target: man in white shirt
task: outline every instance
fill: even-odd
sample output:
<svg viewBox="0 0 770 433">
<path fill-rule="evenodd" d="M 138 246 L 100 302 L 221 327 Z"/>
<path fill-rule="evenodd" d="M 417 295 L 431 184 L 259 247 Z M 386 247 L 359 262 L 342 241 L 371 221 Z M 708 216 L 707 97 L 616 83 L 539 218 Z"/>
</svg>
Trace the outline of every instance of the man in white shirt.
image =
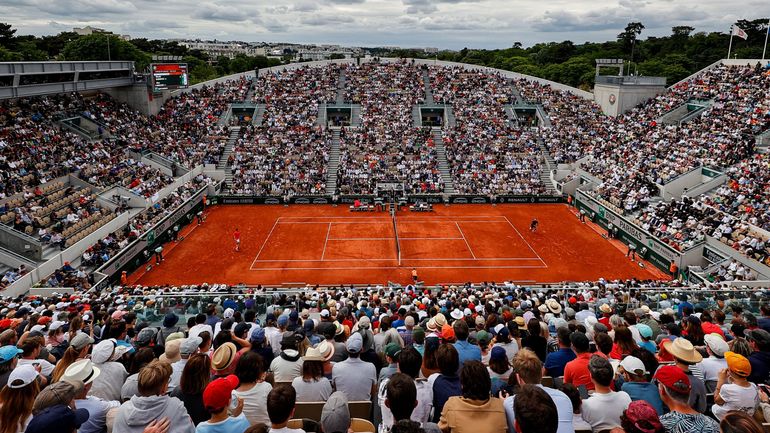
<svg viewBox="0 0 770 433">
<path fill-rule="evenodd" d="M 198 337 L 200 333 L 204 332 L 208 332 L 212 339 L 214 335 L 212 327 L 206 323 L 206 315 L 201 313 L 196 316 L 195 320 L 196 324 L 189 329 L 188 333 L 188 337 Z"/>
<path fill-rule="evenodd" d="M 541 381 L 543 373 L 542 363 L 534 352 L 529 349 L 525 348 L 517 353 L 513 360 L 512 366 L 514 371 L 516 371 L 516 379 L 519 385 L 530 384 L 542 388 L 552 399 L 557 409 L 558 417 L 558 428 L 557 433 L 574 433 L 573 422 L 573 410 L 571 401 L 568 396 L 561 391 L 555 389 L 541 386 Z M 504 404 L 504 408 L 508 425 L 511 432 L 516 432 L 515 425 L 515 413 L 514 409 L 515 395 L 505 397 Z"/>
<path fill-rule="evenodd" d="M 723 355 L 730 349 L 727 343 L 719 334 L 713 333 L 704 336 L 706 347 L 709 357 L 705 358 L 699 363 L 692 366 L 691 370 L 694 376 L 704 381 L 706 386 L 707 392 L 713 392 L 720 372 L 727 367 L 727 363 Z"/>
<path fill-rule="evenodd" d="M 595 388 L 594 394 L 589 398 L 583 401 L 582 408 L 582 417 L 591 426 L 594 431 L 599 431 L 612 429 L 621 425 L 620 417 L 631 402 L 630 396 L 623 391 L 615 392 L 610 389 L 610 385 L 614 377 L 614 369 L 608 360 L 599 356 L 592 356 L 589 362 L 588 369 Z"/>
<path fill-rule="evenodd" d="M 40 373 L 45 377 L 50 379 L 51 374 L 53 373 L 55 366 L 45 359 L 38 359 L 44 343 L 43 337 L 39 336 L 28 337 L 18 346 L 23 352 L 17 363 L 17 367 L 28 364 L 33 365 L 38 364 L 40 367 Z"/>
</svg>

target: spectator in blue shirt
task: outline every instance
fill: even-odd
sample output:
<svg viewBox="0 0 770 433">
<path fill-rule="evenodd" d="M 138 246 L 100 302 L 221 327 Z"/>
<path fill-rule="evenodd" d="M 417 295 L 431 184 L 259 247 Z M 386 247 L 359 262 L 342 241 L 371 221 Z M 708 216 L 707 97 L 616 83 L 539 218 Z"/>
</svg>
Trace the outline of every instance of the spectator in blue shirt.
<svg viewBox="0 0 770 433">
<path fill-rule="evenodd" d="M 459 360 L 458 364 L 460 369 L 465 361 L 481 361 L 481 351 L 479 346 L 468 343 L 469 332 L 469 328 L 467 324 L 464 320 L 456 320 L 453 325 L 453 328 L 457 341 L 453 344 L 458 354 Z"/>
<path fill-rule="evenodd" d="M 663 404 L 657 386 L 647 381 L 646 376 L 647 372 L 644 364 L 641 359 L 633 356 L 626 356 L 620 363 L 618 369 L 618 373 L 622 375 L 624 382 L 620 388 L 630 396 L 632 401 L 642 400 L 647 402 L 655 409 L 659 416 L 665 414 Z"/>
<path fill-rule="evenodd" d="M 566 364 L 577 357 L 571 347 L 570 337 L 571 333 L 568 327 L 560 327 L 557 331 L 557 339 L 559 348 L 557 351 L 547 354 L 544 366 L 548 375 L 552 377 L 560 377 L 564 375 L 564 369 Z"/>
</svg>

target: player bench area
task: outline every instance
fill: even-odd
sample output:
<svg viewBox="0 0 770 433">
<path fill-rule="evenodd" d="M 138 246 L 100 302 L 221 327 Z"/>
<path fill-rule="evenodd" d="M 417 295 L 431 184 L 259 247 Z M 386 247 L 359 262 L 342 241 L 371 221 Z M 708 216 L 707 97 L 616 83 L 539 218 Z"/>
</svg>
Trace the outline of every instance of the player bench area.
<svg viewBox="0 0 770 433">
<path fill-rule="evenodd" d="M 394 218 L 377 216 L 278 217 L 249 268 L 253 271 L 283 269 L 382 269 L 399 267 L 434 268 L 547 268 L 547 265 L 511 222 L 506 217 L 497 215 L 479 216 L 437 216 L 433 214 L 408 214 Z"/>
</svg>

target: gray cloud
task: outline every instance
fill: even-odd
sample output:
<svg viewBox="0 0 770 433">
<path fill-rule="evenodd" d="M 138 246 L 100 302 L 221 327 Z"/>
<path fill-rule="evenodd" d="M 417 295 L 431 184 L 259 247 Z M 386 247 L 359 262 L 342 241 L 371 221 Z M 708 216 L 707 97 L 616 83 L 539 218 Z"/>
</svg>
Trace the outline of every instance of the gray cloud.
<svg viewBox="0 0 770 433">
<path fill-rule="evenodd" d="M 697 32 L 726 31 L 731 23 L 740 18 L 756 19 L 759 12 L 766 10 L 766 0 L 743 0 L 739 11 L 735 3 L 707 0 L 429 0 L 273 0 L 267 2 L 233 3 L 228 0 L 0 0 L 1 21 L 8 22 L 18 29 L 18 34 L 51 34 L 88 24 L 135 37 L 159 38 L 182 37 L 209 39 L 378 46 L 397 45 L 408 47 L 473 48 L 493 48 L 508 47 L 516 40 L 527 46 L 540 42 L 571 40 L 580 42 L 612 40 L 631 21 L 642 21 L 646 27 L 641 37 L 668 35 L 673 25 L 692 25 Z"/>
</svg>

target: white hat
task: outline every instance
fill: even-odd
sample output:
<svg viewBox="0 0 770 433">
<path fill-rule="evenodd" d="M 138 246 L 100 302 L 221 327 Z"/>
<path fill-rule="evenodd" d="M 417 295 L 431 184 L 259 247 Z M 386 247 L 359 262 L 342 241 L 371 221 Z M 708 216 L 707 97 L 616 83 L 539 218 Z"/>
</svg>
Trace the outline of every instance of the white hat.
<svg viewBox="0 0 770 433">
<path fill-rule="evenodd" d="M 647 372 L 643 362 L 639 358 L 632 356 L 626 356 L 620 363 L 620 365 L 625 371 L 635 375 L 642 375 L 647 374 Z"/>
<path fill-rule="evenodd" d="M 87 384 L 95 380 L 100 374 L 100 370 L 98 367 L 94 366 L 92 361 L 88 359 L 81 359 L 68 366 L 60 380 L 74 381 L 77 380 Z"/>
<path fill-rule="evenodd" d="M 38 377 L 38 373 L 31 364 L 25 364 L 16 367 L 10 374 L 8 378 L 7 385 L 10 388 L 15 389 L 22 388 L 32 383 Z M 17 381 L 21 381 L 21 383 L 13 383 Z"/>
<path fill-rule="evenodd" d="M 459 320 L 463 318 L 463 311 L 462 313 L 459 309 L 455 308 L 450 314 L 450 318 L 451 317 L 456 320 Z"/>
<path fill-rule="evenodd" d="M 62 321 L 53 321 L 49 326 L 49 330 L 56 330 L 63 326 L 66 323 Z"/>
<path fill-rule="evenodd" d="M 705 343 L 714 355 L 718 357 L 723 357 L 725 353 L 730 350 L 728 345 L 726 341 L 717 333 L 712 333 L 704 336 Z"/>
<path fill-rule="evenodd" d="M 230 318 L 232 318 L 234 314 L 234 310 L 232 308 L 228 308 L 224 310 L 223 316 L 225 319 Z"/>
</svg>

